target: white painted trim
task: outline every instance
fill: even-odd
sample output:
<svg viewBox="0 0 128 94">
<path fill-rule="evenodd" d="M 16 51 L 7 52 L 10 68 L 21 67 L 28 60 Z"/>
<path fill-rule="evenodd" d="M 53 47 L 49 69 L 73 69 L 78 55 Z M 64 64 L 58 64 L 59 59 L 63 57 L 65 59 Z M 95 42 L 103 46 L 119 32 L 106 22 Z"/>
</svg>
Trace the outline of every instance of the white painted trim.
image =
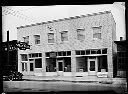
<svg viewBox="0 0 128 94">
<path fill-rule="evenodd" d="M 77 72 L 76 71 L 75 76 L 88 76 L 88 72 Z"/>
<path fill-rule="evenodd" d="M 72 72 L 63 72 L 63 76 L 72 76 Z"/>
<path fill-rule="evenodd" d="M 57 72 L 46 72 L 45 75 L 48 76 L 57 76 Z"/>
<path fill-rule="evenodd" d="M 89 55 L 75 55 L 76 57 L 87 56 L 99 56 L 108 55 L 106 54 L 91 54 Z"/>
</svg>

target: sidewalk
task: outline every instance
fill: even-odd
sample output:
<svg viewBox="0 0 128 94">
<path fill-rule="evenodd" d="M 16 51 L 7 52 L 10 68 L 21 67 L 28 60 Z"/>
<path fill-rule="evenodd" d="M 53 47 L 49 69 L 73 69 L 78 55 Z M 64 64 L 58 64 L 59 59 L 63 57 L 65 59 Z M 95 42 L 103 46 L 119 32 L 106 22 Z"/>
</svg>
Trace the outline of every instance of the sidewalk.
<svg viewBox="0 0 128 94">
<path fill-rule="evenodd" d="M 76 82 L 94 82 L 98 83 L 111 84 L 126 84 L 126 78 L 98 78 L 95 76 L 96 77 L 91 76 L 81 77 L 65 76 L 46 76 L 48 77 L 44 76 L 23 76 L 23 79 L 28 80 L 44 81 L 61 81 Z"/>
</svg>

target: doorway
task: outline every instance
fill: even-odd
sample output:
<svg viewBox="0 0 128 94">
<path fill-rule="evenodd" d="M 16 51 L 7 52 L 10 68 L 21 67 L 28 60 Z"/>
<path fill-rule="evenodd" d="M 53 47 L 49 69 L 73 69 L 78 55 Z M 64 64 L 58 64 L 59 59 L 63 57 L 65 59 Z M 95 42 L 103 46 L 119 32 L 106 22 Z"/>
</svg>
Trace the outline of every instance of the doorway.
<svg viewBox="0 0 128 94">
<path fill-rule="evenodd" d="M 96 75 L 97 71 L 98 67 L 97 69 L 97 58 L 95 57 L 89 57 L 88 60 L 88 71 L 89 75 Z"/>
<path fill-rule="evenodd" d="M 57 61 L 57 65 L 58 71 L 57 69 L 58 76 L 62 76 L 63 74 L 64 68 L 64 64 L 63 60 L 59 60 Z"/>
<path fill-rule="evenodd" d="M 30 72 L 29 70 L 29 75 L 34 75 L 34 59 L 29 59 L 29 66 L 30 70 L 29 68 Z"/>
</svg>

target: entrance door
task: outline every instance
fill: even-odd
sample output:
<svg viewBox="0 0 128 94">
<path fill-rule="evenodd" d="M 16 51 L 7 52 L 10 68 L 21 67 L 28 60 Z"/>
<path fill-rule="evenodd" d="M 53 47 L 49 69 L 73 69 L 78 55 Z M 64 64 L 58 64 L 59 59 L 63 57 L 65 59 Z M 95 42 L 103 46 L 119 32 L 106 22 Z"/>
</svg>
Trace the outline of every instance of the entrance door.
<svg viewBox="0 0 128 94">
<path fill-rule="evenodd" d="M 58 62 L 58 71 L 63 71 L 63 62 Z"/>
<path fill-rule="evenodd" d="M 29 62 L 29 75 L 34 75 L 34 59 L 30 59 Z"/>
<path fill-rule="evenodd" d="M 22 71 L 23 75 L 27 75 L 28 71 L 27 66 L 27 62 L 22 62 Z"/>
<path fill-rule="evenodd" d="M 58 76 L 62 76 L 63 74 L 64 69 L 63 60 L 61 60 L 57 62 L 57 66 L 58 70 L 57 69 L 58 75 Z"/>
<path fill-rule="evenodd" d="M 88 59 L 88 69 L 89 75 L 96 75 L 97 69 L 97 59 L 95 58 L 93 59 Z"/>
</svg>

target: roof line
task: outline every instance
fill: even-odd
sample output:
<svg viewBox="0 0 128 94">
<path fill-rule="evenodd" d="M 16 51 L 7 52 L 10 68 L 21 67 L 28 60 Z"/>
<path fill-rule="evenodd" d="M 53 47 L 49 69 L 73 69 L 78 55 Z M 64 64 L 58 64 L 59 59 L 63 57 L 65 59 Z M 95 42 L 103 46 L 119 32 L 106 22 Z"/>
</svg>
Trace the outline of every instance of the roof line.
<svg viewBox="0 0 128 94">
<path fill-rule="evenodd" d="M 51 23 L 62 21 L 74 19 L 86 17 L 98 15 L 104 14 L 111 13 L 111 11 L 103 11 L 105 12 L 101 12 L 89 14 L 77 16 L 66 18 L 60 19 L 49 21 L 39 23 L 28 25 L 17 27 L 17 29 L 28 27 L 39 25 Z"/>
</svg>

